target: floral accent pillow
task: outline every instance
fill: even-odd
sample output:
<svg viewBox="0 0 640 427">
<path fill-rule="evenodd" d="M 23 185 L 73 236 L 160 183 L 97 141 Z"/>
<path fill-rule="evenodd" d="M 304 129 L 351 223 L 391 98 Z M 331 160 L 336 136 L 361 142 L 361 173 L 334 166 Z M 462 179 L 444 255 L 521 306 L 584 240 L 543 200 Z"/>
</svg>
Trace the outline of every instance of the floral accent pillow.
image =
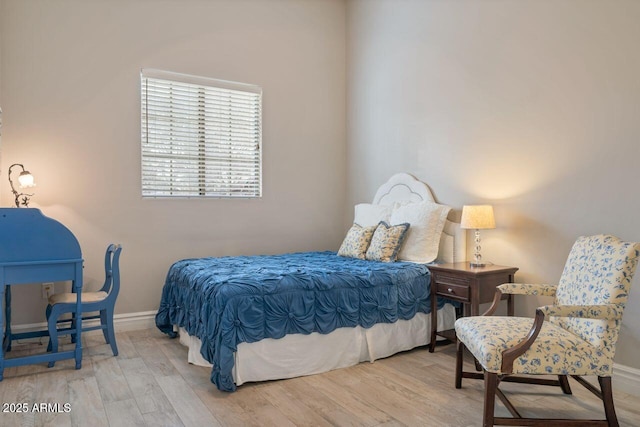
<svg viewBox="0 0 640 427">
<path fill-rule="evenodd" d="M 410 225 L 409 223 L 405 223 L 391 226 L 382 220 L 375 230 L 369 247 L 366 252 L 366 260 L 386 262 L 394 262 L 399 252 Z"/>
<path fill-rule="evenodd" d="M 372 239 L 373 234 L 378 225 L 363 227 L 358 224 L 354 223 L 348 232 L 338 251 L 339 256 L 356 258 L 364 260 L 366 252 Z"/>
</svg>

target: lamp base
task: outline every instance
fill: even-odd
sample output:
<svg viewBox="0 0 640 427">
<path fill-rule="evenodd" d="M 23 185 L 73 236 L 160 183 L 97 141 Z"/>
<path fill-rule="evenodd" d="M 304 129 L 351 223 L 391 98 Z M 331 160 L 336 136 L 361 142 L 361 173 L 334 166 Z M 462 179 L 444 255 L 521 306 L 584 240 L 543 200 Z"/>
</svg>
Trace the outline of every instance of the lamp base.
<svg viewBox="0 0 640 427">
<path fill-rule="evenodd" d="M 485 263 L 482 262 L 481 248 L 480 243 L 481 241 L 480 236 L 480 232 L 477 228 L 475 231 L 475 237 L 474 260 L 470 262 L 470 267 L 475 268 L 480 268 L 485 266 Z"/>
</svg>

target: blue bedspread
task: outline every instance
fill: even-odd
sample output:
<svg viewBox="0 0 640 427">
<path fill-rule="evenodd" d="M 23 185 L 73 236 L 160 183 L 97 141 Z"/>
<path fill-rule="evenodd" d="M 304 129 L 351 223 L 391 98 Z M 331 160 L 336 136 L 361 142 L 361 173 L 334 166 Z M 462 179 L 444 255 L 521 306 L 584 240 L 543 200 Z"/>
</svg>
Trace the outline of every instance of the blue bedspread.
<svg viewBox="0 0 640 427">
<path fill-rule="evenodd" d="M 260 341 L 264 338 L 280 338 L 287 334 L 329 333 L 337 328 L 361 326 L 366 328 L 378 323 L 392 323 L 399 319 L 411 319 L 417 312 L 430 313 L 429 271 L 425 265 L 404 262 L 386 263 L 361 260 L 337 256 L 334 252 L 308 252 L 269 256 L 250 256 L 189 259 L 176 262 L 168 272 L 156 321 L 157 328 L 174 337 L 173 325 L 179 325 L 202 340 L 202 356 L 213 364 L 211 379 L 220 390 L 233 391 L 236 387 L 232 379 L 233 355 L 239 343 Z"/>
</svg>

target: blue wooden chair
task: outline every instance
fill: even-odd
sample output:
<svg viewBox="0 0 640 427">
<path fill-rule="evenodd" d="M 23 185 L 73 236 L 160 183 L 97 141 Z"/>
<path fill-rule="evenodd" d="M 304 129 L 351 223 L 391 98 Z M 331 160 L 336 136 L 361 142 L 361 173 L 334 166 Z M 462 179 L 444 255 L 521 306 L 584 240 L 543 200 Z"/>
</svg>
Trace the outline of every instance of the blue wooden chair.
<svg viewBox="0 0 640 427">
<path fill-rule="evenodd" d="M 105 259 L 105 283 L 98 292 L 82 292 L 81 297 L 82 313 L 100 313 L 82 317 L 82 332 L 100 329 L 102 330 L 107 344 L 110 344 L 114 356 L 118 355 L 113 323 L 114 308 L 120 287 L 120 280 L 119 259 L 122 248 L 120 245 L 110 244 L 106 250 Z M 72 334 L 72 342 L 75 342 L 75 322 L 74 317 L 76 294 L 72 293 L 60 293 L 52 295 L 49 299 L 46 314 L 48 324 L 49 340 L 47 351 L 58 352 L 58 335 Z M 100 319 L 100 325 L 84 327 L 85 320 Z M 73 317 L 66 319 L 59 319 L 64 313 L 71 313 Z M 59 328 L 58 324 L 71 323 L 68 327 Z M 49 367 L 53 367 L 55 362 L 49 362 Z"/>
</svg>

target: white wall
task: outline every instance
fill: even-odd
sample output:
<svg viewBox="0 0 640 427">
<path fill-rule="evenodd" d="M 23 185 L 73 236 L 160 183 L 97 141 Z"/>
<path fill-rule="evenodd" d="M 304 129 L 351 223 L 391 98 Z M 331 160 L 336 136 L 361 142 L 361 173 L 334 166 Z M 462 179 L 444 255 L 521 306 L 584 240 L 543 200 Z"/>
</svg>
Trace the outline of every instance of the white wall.
<svg viewBox="0 0 640 427">
<path fill-rule="evenodd" d="M 529 282 L 557 282 L 574 239 L 580 235 L 610 233 L 631 241 L 640 241 L 638 184 L 640 172 L 640 52 L 640 1 L 563 0 L 549 1 L 490 0 L 427 1 L 357 0 L 348 2 L 347 16 L 348 164 L 348 205 L 370 199 L 378 186 L 398 170 L 412 173 L 430 185 L 439 201 L 460 210 L 463 204 L 493 203 L 499 228 L 483 232 L 483 258 L 498 264 L 519 266 L 518 280 Z M 640 369 L 640 282 L 638 273 L 626 311 L 616 361 Z M 534 307 L 547 300 L 519 301 L 516 314 L 532 316 Z"/>
<path fill-rule="evenodd" d="M 108 242 L 122 242 L 122 291 L 115 309 L 119 314 L 157 309 L 165 276 L 172 262 L 186 257 L 268 253 L 292 251 L 337 249 L 344 232 L 346 131 L 345 70 L 345 6 L 343 1 L 297 0 L 185 1 L 153 0 L 103 1 L 89 0 L 3 0 L 0 5 L 1 103 L 4 113 L 0 191 L 1 206 L 11 206 L 12 200 L 5 173 L 11 163 L 21 162 L 35 175 L 37 186 L 33 206 L 68 226 L 79 239 L 85 260 L 85 285 L 90 289 L 99 288 L 104 277 L 102 259 Z M 147 67 L 260 85 L 263 89 L 263 198 L 259 200 L 142 200 L 140 193 L 140 106 L 139 71 Z M 28 323 L 44 321 L 44 304 L 38 289 L 14 289 L 14 323 Z"/>
</svg>

